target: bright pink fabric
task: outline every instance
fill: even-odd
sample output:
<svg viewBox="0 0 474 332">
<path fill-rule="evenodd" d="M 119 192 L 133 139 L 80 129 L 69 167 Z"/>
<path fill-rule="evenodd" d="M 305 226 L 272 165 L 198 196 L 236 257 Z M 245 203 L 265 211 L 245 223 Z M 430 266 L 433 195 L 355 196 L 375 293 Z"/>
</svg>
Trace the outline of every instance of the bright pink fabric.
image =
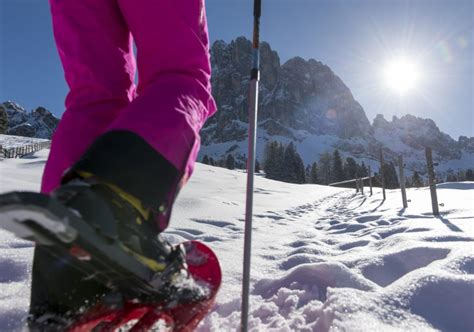
<svg viewBox="0 0 474 332">
<path fill-rule="evenodd" d="M 141 136 L 162 155 L 179 169 L 186 178 L 191 175 L 200 144 L 199 132 L 206 119 L 217 110 L 211 94 L 209 45 L 204 0 L 50 0 L 55 39 L 70 90 L 66 99 L 66 110 L 54 135 L 49 159 L 43 176 L 42 191 L 49 192 L 58 186 L 64 171 L 76 162 L 99 135 L 112 130 L 128 130 Z M 137 61 L 133 58 L 132 35 L 137 47 Z M 136 69 L 138 67 L 139 80 L 137 90 L 133 83 Z"/>
</svg>

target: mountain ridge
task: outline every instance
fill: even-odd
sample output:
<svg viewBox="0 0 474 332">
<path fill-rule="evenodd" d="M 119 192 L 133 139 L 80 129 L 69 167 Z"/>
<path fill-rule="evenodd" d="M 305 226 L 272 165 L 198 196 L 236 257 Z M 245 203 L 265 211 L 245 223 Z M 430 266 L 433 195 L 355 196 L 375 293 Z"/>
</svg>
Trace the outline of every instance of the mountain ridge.
<svg viewBox="0 0 474 332">
<path fill-rule="evenodd" d="M 306 60 L 300 57 L 294 57 L 281 64 L 279 54 L 267 43 L 262 41 L 260 50 L 261 64 L 261 79 L 259 85 L 258 143 L 257 156 L 262 161 L 265 143 L 271 140 L 278 140 L 285 144 L 294 141 L 306 164 L 317 161 L 321 153 L 335 149 L 341 150 L 344 157 L 351 156 L 372 165 L 377 169 L 379 152 L 382 148 L 387 159 L 394 159 L 400 154 L 407 154 L 409 170 L 424 173 L 424 167 L 420 161 L 424 159 L 424 147 L 429 146 L 433 148 L 435 161 L 446 164 L 441 166 L 440 171 L 446 173 L 462 169 L 470 162 L 474 163 L 474 139 L 462 135 L 457 141 L 439 129 L 433 120 L 420 118 L 412 115 L 394 117 L 389 122 L 381 115 L 377 115 L 371 125 L 363 108 L 337 74 L 332 71 L 330 67 L 314 59 Z M 245 160 L 247 146 L 244 142 L 247 134 L 247 116 L 248 106 L 246 98 L 249 86 L 249 70 L 251 63 L 251 42 L 242 36 L 228 43 L 221 40 L 214 42 L 211 48 L 211 55 L 213 92 L 219 111 L 205 125 L 202 131 L 202 142 L 201 157 L 206 154 L 216 159 L 232 154 L 238 159 Z"/>
</svg>

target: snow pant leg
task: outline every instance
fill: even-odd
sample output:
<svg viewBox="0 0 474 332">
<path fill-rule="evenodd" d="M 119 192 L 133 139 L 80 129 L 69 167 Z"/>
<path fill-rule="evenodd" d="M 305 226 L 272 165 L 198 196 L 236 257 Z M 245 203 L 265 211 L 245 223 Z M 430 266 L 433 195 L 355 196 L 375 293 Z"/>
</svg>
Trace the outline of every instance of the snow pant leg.
<svg viewBox="0 0 474 332">
<path fill-rule="evenodd" d="M 135 196 L 147 207 L 151 209 L 156 217 L 158 231 L 167 227 L 171 209 L 176 194 L 192 172 L 200 144 L 199 132 L 205 121 L 217 109 L 211 93 L 210 78 L 210 60 L 207 27 L 203 2 L 199 0 L 118 0 L 123 16 L 134 38 L 137 48 L 137 60 L 139 76 L 138 95 L 128 106 L 123 109 L 117 118 L 108 128 L 106 133 L 97 139 L 83 157 L 73 168 L 93 174 L 105 181 L 113 183 Z"/>
<path fill-rule="evenodd" d="M 50 0 L 55 39 L 64 70 L 67 83 L 70 89 L 66 99 L 66 110 L 52 140 L 51 152 L 43 175 L 42 192 L 50 192 L 60 184 L 64 171 L 73 165 L 83 154 L 91 143 L 110 126 L 122 108 L 128 105 L 134 94 L 133 80 L 135 72 L 135 61 L 133 56 L 131 35 L 122 16 L 116 0 Z M 97 295 L 105 291 L 104 287 L 93 280 L 85 281 L 84 276 L 69 265 L 62 258 L 54 257 L 41 246 L 37 246 L 35 250 L 30 311 L 34 315 L 40 315 L 46 311 L 63 313 L 84 304 L 86 300 L 91 300 Z"/>
<path fill-rule="evenodd" d="M 205 121 L 216 109 L 211 93 L 210 76 L 211 71 L 207 25 L 203 0 L 118 0 L 120 7 L 137 46 L 137 59 L 139 76 L 138 97 L 125 109 L 108 130 L 128 130 L 142 137 L 178 169 L 186 178 L 191 174 L 199 148 L 200 142 L 199 132 Z"/>
<path fill-rule="evenodd" d="M 70 90 L 66 99 L 66 110 L 53 137 L 51 151 L 45 170 L 42 183 L 42 192 L 48 193 L 58 186 L 65 170 L 78 160 L 94 140 L 107 129 L 118 115 L 121 109 L 128 105 L 134 95 L 135 60 L 133 54 L 131 35 L 116 0 L 50 0 L 54 34 L 58 50 L 63 66 L 66 80 Z"/>
</svg>

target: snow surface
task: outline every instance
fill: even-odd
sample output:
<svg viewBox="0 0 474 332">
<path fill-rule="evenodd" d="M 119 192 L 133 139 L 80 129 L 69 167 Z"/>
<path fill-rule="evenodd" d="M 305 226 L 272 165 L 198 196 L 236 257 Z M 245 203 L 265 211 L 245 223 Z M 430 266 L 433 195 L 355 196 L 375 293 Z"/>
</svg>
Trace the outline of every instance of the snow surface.
<svg viewBox="0 0 474 332">
<path fill-rule="evenodd" d="M 374 196 L 356 194 L 351 190 L 314 185 L 293 185 L 257 177 L 255 184 L 255 197 L 252 265 L 250 331 L 474 331 L 474 182 L 445 183 L 438 186 L 441 217 L 432 217 L 429 188 L 408 189 L 409 208 L 402 208 L 399 190 L 387 190 L 387 201 L 382 201 L 380 189 L 374 189 Z M 194 239 L 206 242 L 218 255 L 222 265 L 224 281 L 214 309 L 199 326 L 198 331 L 235 331 L 239 328 L 246 175 L 242 172 L 229 170 L 198 164 L 193 176 L 178 198 L 170 227 L 166 232 L 171 241 Z M 27 313 L 31 278 L 32 244 L 15 238 L 10 234 L 0 230 L 0 331 L 21 331 Z M 0 162 L 0 191 L 21 190 L 38 190 L 47 150 L 34 153 L 29 159 L 7 159 Z"/>
<path fill-rule="evenodd" d="M 10 135 L 8 135 L 0 134 L 0 145 L 5 149 L 24 146 L 26 145 L 49 141 L 48 139 L 44 139 L 29 137 Z"/>
</svg>

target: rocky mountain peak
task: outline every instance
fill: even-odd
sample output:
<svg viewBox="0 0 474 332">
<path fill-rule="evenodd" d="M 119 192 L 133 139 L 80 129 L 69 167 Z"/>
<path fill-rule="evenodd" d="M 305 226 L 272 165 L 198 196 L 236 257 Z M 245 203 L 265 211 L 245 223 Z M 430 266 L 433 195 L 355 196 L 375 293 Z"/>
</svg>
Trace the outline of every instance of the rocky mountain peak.
<svg viewBox="0 0 474 332">
<path fill-rule="evenodd" d="M 300 57 L 294 57 L 281 65 L 278 53 L 272 49 L 268 43 L 262 42 L 260 47 L 261 65 L 261 79 L 259 87 L 259 127 L 269 135 L 278 135 L 300 140 L 303 132 L 310 134 L 331 134 L 342 138 L 361 137 L 371 134 L 372 129 L 363 109 L 354 99 L 350 91 L 340 78 L 335 75 L 329 67 L 314 59 L 306 60 Z M 211 60 L 213 72 L 213 92 L 219 111 L 214 118 L 207 122 L 203 132 L 203 144 L 234 140 L 240 141 L 245 139 L 245 132 L 248 114 L 247 96 L 249 85 L 249 70 L 251 66 L 251 42 L 242 36 L 230 42 L 216 41 L 211 48 Z"/>
<path fill-rule="evenodd" d="M 427 147 L 432 147 L 443 160 L 452 159 L 459 159 L 462 154 L 461 152 L 462 146 L 448 135 L 440 131 L 440 130 L 433 120 L 422 118 L 407 114 L 401 117 L 393 116 L 392 121 L 388 121 L 379 113 L 374 120 L 373 127 L 378 138 L 391 133 L 397 137 L 407 146 L 416 150 L 421 150 Z"/>
<path fill-rule="evenodd" d="M 11 101 L 7 101 L 0 104 L 0 113 L 6 114 L 6 121 L 5 128 L 7 134 L 29 137 L 45 138 L 50 139 L 56 128 L 59 121 L 52 113 L 43 107 L 39 107 L 30 112 L 27 111 L 17 103 Z"/>
</svg>

